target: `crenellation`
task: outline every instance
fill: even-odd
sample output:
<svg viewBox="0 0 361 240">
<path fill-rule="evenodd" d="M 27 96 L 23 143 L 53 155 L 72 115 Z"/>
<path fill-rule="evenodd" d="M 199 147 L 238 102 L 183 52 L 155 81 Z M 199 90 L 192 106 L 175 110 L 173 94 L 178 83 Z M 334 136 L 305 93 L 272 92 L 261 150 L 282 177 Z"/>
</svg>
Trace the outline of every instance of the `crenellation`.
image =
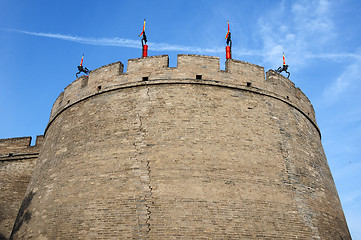
<svg viewBox="0 0 361 240">
<path fill-rule="evenodd" d="M 11 138 L 7 139 L 0 139 L 0 161 L 13 161 L 29 159 L 37 158 L 39 152 L 43 142 L 44 137 L 42 134 L 41 136 L 37 136 L 36 140 L 36 144 L 33 146 L 31 146 L 31 142 L 32 138 L 30 137 Z"/>
<path fill-rule="evenodd" d="M 44 137 L 43 135 L 40 135 L 36 137 L 36 142 L 34 146 L 31 146 L 32 137 L 22 137 L 14 138 L 0 139 L 0 155 L 3 154 L 6 156 L 10 153 L 23 153 L 35 151 L 36 153 L 38 150 L 42 145 Z"/>
<path fill-rule="evenodd" d="M 155 70 L 159 69 L 168 68 L 169 66 L 169 56 L 167 55 L 162 55 L 158 56 L 153 56 L 145 58 L 141 58 L 131 59 L 128 60 L 127 68 L 127 72 L 125 73 L 131 74 L 129 73 L 147 74 Z"/>
<path fill-rule="evenodd" d="M 219 57 L 213 57 L 200 55 L 186 54 L 180 54 L 177 58 L 177 67 L 174 76 L 171 76 L 171 78 L 179 79 L 183 79 L 212 80 L 219 79 L 220 69 Z"/>
<path fill-rule="evenodd" d="M 119 60 L 118 62 L 112 63 L 101 67 L 94 70 L 90 72 L 89 77 L 89 79 L 88 83 L 90 88 L 98 87 L 99 86 L 103 84 L 108 84 L 106 83 L 111 82 L 120 75 L 123 74 L 124 65 Z"/>
<path fill-rule="evenodd" d="M 220 64 L 219 57 L 206 56 L 202 55 L 184 54 L 179 54 L 177 57 L 177 68 L 182 71 L 186 71 L 186 72 L 195 70 L 196 71 L 201 70 L 213 72 L 218 72 L 220 69 Z"/>
<path fill-rule="evenodd" d="M 45 135 L 44 137 L 44 135 L 43 135 L 40 135 L 36 136 L 35 148 L 36 147 L 40 148 L 43 144 Z"/>
<path fill-rule="evenodd" d="M 0 139 L 0 153 L 3 153 L 12 152 L 13 149 L 23 149 L 29 147 L 31 143 L 32 138 L 30 137 L 17 137 L 19 138 L 14 138 Z"/>
<path fill-rule="evenodd" d="M 133 59 L 128 59 L 127 71 L 123 74 L 123 64 L 119 62 L 112 63 L 91 71 L 89 77 L 83 76 L 79 78 L 65 88 L 64 92 L 60 94 L 53 107 L 50 120 L 51 120 L 65 108 L 82 100 L 101 93 L 125 87 L 134 87 L 153 84 L 158 84 L 186 82 L 193 84 L 214 84 L 226 87 L 234 87 L 249 91 L 258 92 L 262 94 L 269 94 L 291 104 L 308 116 L 313 121 L 315 126 L 317 126 L 312 105 L 306 96 L 300 90 L 296 88 L 294 83 L 288 79 L 272 70 L 268 71 L 265 78 L 264 68 L 260 66 L 246 62 L 232 59 L 227 59 L 225 70 L 220 70 L 219 58 L 217 57 L 187 54 L 180 54 L 177 58 L 177 67 L 169 68 L 169 59 L 168 55 L 164 55 Z"/>
<path fill-rule="evenodd" d="M 72 83 L 67 86 L 64 90 L 62 104 L 63 106 L 67 106 L 74 103 L 75 102 L 79 99 L 81 99 L 85 97 L 94 92 L 94 87 L 91 83 L 95 81 L 95 79 L 94 78 L 89 80 L 89 77 L 85 76 L 82 76 L 76 80 Z"/>
<path fill-rule="evenodd" d="M 84 93 L 84 88 L 80 87 L 82 86 L 82 78 L 87 76 L 83 76 L 77 79 L 66 87 L 65 87 L 64 91 L 63 104 L 69 104 L 72 99 L 77 98 L 82 95 L 83 91 Z"/>
<path fill-rule="evenodd" d="M 232 82 L 236 82 L 239 84 L 243 85 L 247 85 L 247 83 L 251 83 L 251 86 L 260 88 L 264 88 L 265 84 L 264 68 L 260 66 L 239 60 L 229 59 L 226 62 L 225 66 L 226 68 L 226 72 L 230 74 L 230 78 L 232 79 Z"/>
</svg>

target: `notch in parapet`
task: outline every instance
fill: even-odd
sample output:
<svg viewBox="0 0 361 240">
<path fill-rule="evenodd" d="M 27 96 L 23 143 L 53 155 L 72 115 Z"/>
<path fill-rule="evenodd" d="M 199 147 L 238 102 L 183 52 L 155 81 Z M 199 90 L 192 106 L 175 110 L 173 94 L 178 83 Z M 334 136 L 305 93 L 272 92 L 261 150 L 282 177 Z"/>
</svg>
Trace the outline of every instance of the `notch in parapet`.
<svg viewBox="0 0 361 240">
<path fill-rule="evenodd" d="M 199 55 L 189 54 L 179 54 L 177 57 L 177 67 L 179 70 L 186 69 L 187 71 L 198 70 L 198 69 L 203 70 L 209 70 L 220 71 L 220 61 L 219 57 L 215 57 Z"/>
<path fill-rule="evenodd" d="M 30 145 L 32 144 L 31 143 L 32 137 L 17 137 L 19 138 L 14 138 L 0 139 L 0 152 L 1 154 L 15 152 L 21 152 L 21 151 L 30 147 L 35 147 Z M 44 136 L 40 135 L 36 137 L 36 144 L 34 145 L 37 147 L 42 145 Z"/>
<path fill-rule="evenodd" d="M 39 153 L 39 148 L 43 145 L 44 135 L 40 135 L 36 137 L 36 142 L 34 146 L 31 145 L 32 138 L 30 137 L 9 138 L 7 139 L 0 139 L 0 159 L 1 161 L 6 160 L 19 160 L 19 155 L 23 160 L 25 155 L 29 155 L 33 156 Z"/>
<path fill-rule="evenodd" d="M 128 62 L 127 69 L 126 73 L 132 73 L 136 72 L 141 73 L 148 73 L 155 70 L 163 68 L 168 68 L 169 66 L 169 59 L 168 55 L 161 55 L 159 56 L 154 56 L 143 58 L 129 59 Z"/>
</svg>

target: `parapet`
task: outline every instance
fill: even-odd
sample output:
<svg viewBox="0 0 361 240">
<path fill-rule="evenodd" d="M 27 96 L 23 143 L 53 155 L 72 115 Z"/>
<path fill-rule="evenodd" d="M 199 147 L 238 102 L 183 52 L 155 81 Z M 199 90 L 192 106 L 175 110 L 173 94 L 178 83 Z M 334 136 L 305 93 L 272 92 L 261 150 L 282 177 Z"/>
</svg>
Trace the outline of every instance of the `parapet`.
<svg viewBox="0 0 361 240">
<path fill-rule="evenodd" d="M 235 77 L 234 81 L 238 81 L 244 83 L 242 84 L 247 84 L 247 83 L 260 88 L 264 88 L 266 83 L 265 82 L 264 72 L 264 68 L 260 66 L 246 62 L 232 59 L 228 59 L 226 62 L 226 72 L 230 74 L 233 77 Z"/>
<path fill-rule="evenodd" d="M 295 84 L 287 78 L 273 70 L 269 70 L 266 74 L 266 78 L 268 83 L 266 86 L 268 91 L 276 93 L 281 96 L 286 98 L 286 100 L 292 103 L 296 106 L 300 108 L 315 124 L 316 122 L 314 109 L 310 101 L 302 91 L 297 87 L 295 87 Z"/>
<path fill-rule="evenodd" d="M 127 69 L 127 73 L 132 73 L 143 72 L 143 73 L 147 72 L 149 73 L 158 69 L 167 68 L 169 67 L 169 59 L 168 55 L 161 55 L 159 56 L 153 56 L 145 58 L 129 59 L 128 62 Z"/>
<path fill-rule="evenodd" d="M 31 142 L 32 138 L 30 137 L 11 138 L 5 139 L 0 139 L 0 159 L 1 161 L 6 160 L 17 160 L 25 158 L 29 158 L 29 156 L 37 155 L 38 154 L 43 143 L 44 136 L 42 134 L 41 136 L 37 136 L 36 140 L 36 144 L 33 146 L 31 146 Z"/>
<path fill-rule="evenodd" d="M 169 67 L 169 59 L 168 55 L 153 56 L 145 58 L 132 59 L 128 60 L 127 71 L 123 72 L 124 65 L 120 62 L 117 62 L 103 66 L 90 72 L 89 77 L 83 76 L 77 79 L 65 88 L 64 92 L 60 94 L 53 107 L 50 118 L 49 125 L 59 113 L 71 105 L 95 95 L 118 89 L 148 85 L 171 84 L 181 83 L 188 84 L 216 85 L 222 87 L 233 88 L 257 93 L 275 98 L 293 106 L 305 115 L 313 124 L 319 132 L 313 108 L 309 100 L 302 92 L 299 88 L 295 87 L 294 83 L 280 74 L 272 70 L 268 71 L 265 78 L 264 68 L 260 66 L 242 61 L 231 59 L 226 60 L 225 70 L 220 70 L 220 59 L 217 57 L 180 54 L 177 58 L 177 67 Z"/>
<path fill-rule="evenodd" d="M 187 71 L 197 71 L 200 69 L 202 69 L 210 71 L 219 71 L 220 69 L 220 65 L 219 58 L 217 57 L 206 56 L 198 55 L 188 55 L 180 54 L 182 55 L 178 55 L 177 62 L 177 68 L 186 72 Z"/>
</svg>

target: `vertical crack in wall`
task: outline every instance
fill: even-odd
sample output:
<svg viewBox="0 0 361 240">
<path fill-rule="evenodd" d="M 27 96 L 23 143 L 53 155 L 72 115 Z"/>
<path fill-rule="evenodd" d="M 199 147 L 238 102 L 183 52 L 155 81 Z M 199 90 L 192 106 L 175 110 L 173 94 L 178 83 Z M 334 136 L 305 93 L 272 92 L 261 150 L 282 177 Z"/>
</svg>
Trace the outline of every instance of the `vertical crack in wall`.
<svg viewBox="0 0 361 240">
<path fill-rule="evenodd" d="M 295 159 L 291 158 L 292 149 L 289 142 L 291 139 L 292 135 L 288 132 L 286 130 L 279 118 L 273 114 L 275 110 L 271 103 L 270 104 L 267 100 L 266 103 L 269 107 L 270 111 L 270 116 L 275 119 L 279 127 L 281 137 L 281 141 L 279 143 L 286 170 L 287 177 L 288 179 L 288 183 L 292 189 L 294 194 L 294 199 L 296 203 L 298 212 L 306 226 L 312 231 L 313 239 L 321 239 L 319 233 L 318 228 L 314 224 L 315 217 L 314 214 L 304 201 L 303 190 L 305 188 L 301 182 L 297 174 L 297 167 L 294 162 Z"/>
<path fill-rule="evenodd" d="M 147 92 L 148 100 L 150 101 L 149 88 L 148 86 L 147 88 Z"/>
<path fill-rule="evenodd" d="M 150 205 L 152 201 L 152 190 L 150 178 L 151 171 L 150 167 L 150 163 L 146 153 L 147 149 L 146 139 L 147 131 L 144 121 L 148 114 L 149 110 L 149 103 L 150 99 L 149 92 L 149 88 L 145 88 L 145 94 L 142 94 L 143 98 L 137 104 L 135 108 L 135 113 L 136 111 L 134 126 L 137 132 L 134 141 L 135 153 L 133 159 L 133 170 L 135 177 L 139 180 L 136 183 L 136 189 L 139 194 L 135 200 L 136 208 L 136 212 L 138 220 L 138 226 L 134 232 L 133 237 L 137 239 L 148 239 L 151 228 L 150 223 L 151 212 L 150 209 Z"/>
</svg>

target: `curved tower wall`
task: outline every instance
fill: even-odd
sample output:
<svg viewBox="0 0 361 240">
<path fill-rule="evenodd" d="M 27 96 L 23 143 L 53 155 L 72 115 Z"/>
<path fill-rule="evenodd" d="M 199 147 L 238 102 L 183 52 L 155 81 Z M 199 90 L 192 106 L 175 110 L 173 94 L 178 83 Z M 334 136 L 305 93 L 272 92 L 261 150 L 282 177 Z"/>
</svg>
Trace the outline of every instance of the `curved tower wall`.
<svg viewBox="0 0 361 240">
<path fill-rule="evenodd" d="M 172 239 L 176 238 L 187 239 L 215 238 L 226 239 L 282 238 L 287 239 L 351 239 L 337 193 L 322 147 L 313 108 L 306 96 L 287 79 L 273 71 L 268 72 L 265 80 L 263 68 L 249 63 L 230 59 L 226 63 L 226 71 L 219 70 L 219 58 L 193 55 L 179 55 L 177 68 L 168 68 L 168 55 L 129 60 L 127 72 L 123 74 L 123 65 L 119 62 L 105 66 L 91 72 L 89 78 L 81 77 L 67 87 L 54 104 L 37 165 L 26 194 L 24 208 L 20 212 L 12 235 L 13 239 Z"/>
</svg>

